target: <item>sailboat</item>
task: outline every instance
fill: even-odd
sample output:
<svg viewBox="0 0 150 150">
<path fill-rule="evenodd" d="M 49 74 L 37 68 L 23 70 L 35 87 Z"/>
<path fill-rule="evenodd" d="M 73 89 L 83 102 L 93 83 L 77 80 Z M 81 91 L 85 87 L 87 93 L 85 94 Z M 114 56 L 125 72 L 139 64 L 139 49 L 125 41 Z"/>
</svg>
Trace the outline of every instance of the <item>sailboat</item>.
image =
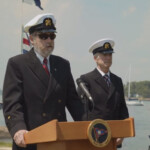
<svg viewBox="0 0 150 150">
<path fill-rule="evenodd" d="M 130 95 L 131 92 L 130 81 L 131 83 L 130 78 L 131 71 L 131 67 L 130 65 L 129 72 L 129 77 L 128 90 L 128 97 L 126 101 L 126 104 L 129 106 L 143 106 L 144 105 L 143 101 L 142 101 L 137 98 L 135 98 L 131 97 L 131 93 Z"/>
<path fill-rule="evenodd" d="M 140 100 L 134 101 L 130 101 L 126 100 L 126 104 L 129 106 L 144 106 L 144 105 L 143 101 L 138 101 Z"/>
</svg>

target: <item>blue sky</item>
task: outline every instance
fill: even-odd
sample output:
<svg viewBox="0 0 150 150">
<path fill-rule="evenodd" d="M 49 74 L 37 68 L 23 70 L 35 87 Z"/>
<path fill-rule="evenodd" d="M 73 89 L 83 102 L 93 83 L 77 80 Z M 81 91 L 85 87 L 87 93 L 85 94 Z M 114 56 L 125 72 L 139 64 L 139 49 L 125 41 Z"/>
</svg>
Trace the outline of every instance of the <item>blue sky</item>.
<svg viewBox="0 0 150 150">
<path fill-rule="evenodd" d="M 131 65 L 131 81 L 137 81 L 150 80 L 150 72 L 149 68 L 150 62 L 149 56 L 150 56 L 149 44 L 150 38 L 150 0 L 129 0 L 125 1 L 121 0 L 55 0 L 41 0 L 42 7 L 45 9 L 42 11 L 37 7 L 33 5 L 26 4 L 21 2 L 21 0 L 5 0 L 0 6 L 1 13 L 0 16 L 1 23 L 0 34 L 1 47 L 0 54 L 1 57 L 0 62 L 0 70 L 1 68 L 0 77 L 0 88 L 2 88 L 6 66 L 9 58 L 15 55 L 20 54 L 21 40 L 21 26 L 26 23 L 35 16 L 39 14 L 49 12 L 54 14 L 56 19 L 56 26 L 58 31 L 56 40 L 55 45 L 54 54 L 61 56 L 69 60 L 71 64 L 72 72 L 75 79 L 79 77 L 80 75 L 88 72 L 92 70 L 96 67 L 93 57 L 88 51 L 89 46 L 96 41 L 102 38 L 111 37 L 115 42 L 115 46 L 114 48 L 115 52 L 113 56 L 113 64 L 110 70 L 115 73 L 123 79 L 124 83 L 128 82 L 127 81 L 127 74 L 129 70 L 129 66 Z"/>
</svg>

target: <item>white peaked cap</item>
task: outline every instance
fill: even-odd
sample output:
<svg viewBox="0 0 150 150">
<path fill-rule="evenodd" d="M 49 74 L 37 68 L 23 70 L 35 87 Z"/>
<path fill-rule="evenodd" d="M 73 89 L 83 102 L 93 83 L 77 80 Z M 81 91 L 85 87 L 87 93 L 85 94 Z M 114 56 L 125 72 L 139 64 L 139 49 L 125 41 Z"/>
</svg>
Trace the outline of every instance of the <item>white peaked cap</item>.
<svg viewBox="0 0 150 150">
<path fill-rule="evenodd" d="M 98 52 L 101 53 L 113 53 L 113 48 L 115 44 L 115 43 L 112 39 L 108 38 L 103 38 L 105 39 L 101 39 L 93 43 L 89 48 L 89 52 L 94 54 Z"/>
<path fill-rule="evenodd" d="M 44 23 L 44 21 L 46 18 L 50 18 L 52 20 L 52 24 L 53 24 L 55 28 L 56 20 L 53 14 L 51 13 L 45 13 L 47 14 L 42 14 L 38 15 L 31 20 L 24 26 L 24 30 L 25 32 L 29 32 L 29 29 L 32 27 L 37 26 Z"/>
</svg>

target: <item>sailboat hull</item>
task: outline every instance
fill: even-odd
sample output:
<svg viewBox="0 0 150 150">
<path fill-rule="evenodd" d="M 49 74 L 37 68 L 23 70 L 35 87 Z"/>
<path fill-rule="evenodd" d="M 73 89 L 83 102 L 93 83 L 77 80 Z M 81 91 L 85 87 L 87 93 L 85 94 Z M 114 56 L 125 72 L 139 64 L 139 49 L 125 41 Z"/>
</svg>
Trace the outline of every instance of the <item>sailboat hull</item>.
<svg viewBox="0 0 150 150">
<path fill-rule="evenodd" d="M 134 101 L 127 100 L 126 103 L 128 106 L 144 106 L 144 105 L 143 101 L 138 101 L 140 100 Z"/>
</svg>

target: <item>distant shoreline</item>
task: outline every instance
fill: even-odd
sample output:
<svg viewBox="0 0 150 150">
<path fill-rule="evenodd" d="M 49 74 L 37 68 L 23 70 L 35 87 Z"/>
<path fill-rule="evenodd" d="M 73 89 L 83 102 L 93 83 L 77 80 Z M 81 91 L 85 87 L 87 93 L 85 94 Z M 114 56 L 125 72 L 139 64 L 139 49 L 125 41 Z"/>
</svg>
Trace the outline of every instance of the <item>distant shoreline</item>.
<svg viewBox="0 0 150 150">
<path fill-rule="evenodd" d="M 131 99 L 133 99 L 134 101 L 134 99 L 142 101 L 150 101 L 150 98 L 137 98 L 131 97 Z M 125 97 L 126 100 L 129 100 L 127 99 L 129 98 Z"/>
<path fill-rule="evenodd" d="M 140 101 L 150 101 L 150 98 L 139 98 Z"/>
</svg>

